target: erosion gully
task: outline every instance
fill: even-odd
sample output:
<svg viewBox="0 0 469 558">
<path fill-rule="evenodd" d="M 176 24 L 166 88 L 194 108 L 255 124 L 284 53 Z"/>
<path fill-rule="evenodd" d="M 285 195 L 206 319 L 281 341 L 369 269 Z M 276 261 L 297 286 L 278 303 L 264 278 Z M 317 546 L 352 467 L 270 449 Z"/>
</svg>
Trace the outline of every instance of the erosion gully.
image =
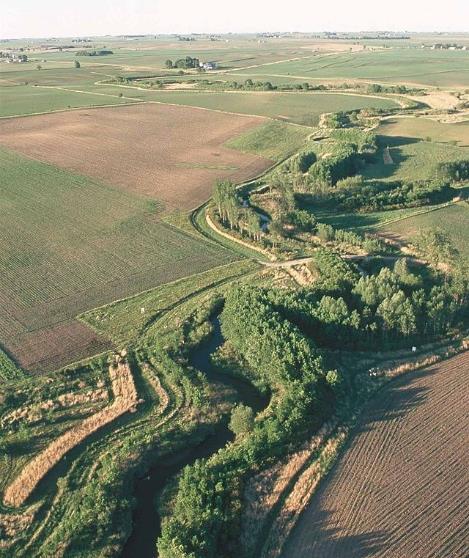
<svg viewBox="0 0 469 558">
<path fill-rule="evenodd" d="M 217 426 L 212 434 L 198 445 L 187 450 L 161 459 L 142 477 L 137 479 L 134 484 L 134 496 L 136 500 L 136 506 L 133 515 L 133 528 L 130 536 L 124 546 L 121 558 L 154 558 L 158 556 L 156 548 L 156 540 L 161 531 L 161 521 L 154 502 L 161 493 L 167 482 L 187 465 L 192 464 L 195 460 L 208 457 L 224 446 L 233 439 L 233 433 L 228 429 L 226 421 Z M 208 378 L 236 390 L 240 401 L 249 406 L 257 413 L 268 405 L 268 397 L 261 394 L 249 383 L 241 379 L 223 374 L 217 374 L 211 366 L 210 357 L 224 341 L 221 331 L 219 316 L 217 315 L 211 318 L 213 329 L 211 337 L 190 353 L 189 364 L 205 373 Z"/>
</svg>

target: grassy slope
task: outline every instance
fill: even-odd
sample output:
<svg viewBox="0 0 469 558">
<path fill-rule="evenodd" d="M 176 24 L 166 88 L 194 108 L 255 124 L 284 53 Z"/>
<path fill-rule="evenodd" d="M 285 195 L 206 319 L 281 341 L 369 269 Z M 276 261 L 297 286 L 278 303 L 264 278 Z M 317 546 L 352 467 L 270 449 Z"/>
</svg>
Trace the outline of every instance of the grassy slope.
<svg viewBox="0 0 469 558">
<path fill-rule="evenodd" d="M 272 121 L 266 123 L 247 132 L 240 136 L 230 140 L 225 145 L 243 152 L 253 153 L 275 161 L 279 161 L 299 150 L 308 136 L 311 132 L 311 130 L 276 121 Z"/>
<path fill-rule="evenodd" d="M 465 202 L 460 202 L 449 207 L 408 218 L 386 226 L 381 229 L 384 233 L 385 231 L 396 233 L 412 241 L 412 237 L 421 229 L 433 227 L 439 227 L 445 230 L 462 256 L 469 260 L 469 205 Z"/>
<path fill-rule="evenodd" d="M 439 122 L 425 118 L 409 118 L 395 118 L 383 121 L 376 131 L 379 134 L 391 136 L 403 136 L 412 138 L 429 139 L 435 142 L 455 142 L 461 147 L 469 147 L 469 121 L 448 124 Z"/>
</svg>

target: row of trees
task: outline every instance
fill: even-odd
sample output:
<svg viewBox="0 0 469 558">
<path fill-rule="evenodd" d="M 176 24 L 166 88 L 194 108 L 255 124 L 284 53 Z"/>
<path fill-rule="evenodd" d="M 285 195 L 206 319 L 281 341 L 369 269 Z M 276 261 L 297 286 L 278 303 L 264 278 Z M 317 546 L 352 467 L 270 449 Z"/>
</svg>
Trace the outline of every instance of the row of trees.
<svg viewBox="0 0 469 558">
<path fill-rule="evenodd" d="M 165 65 L 166 68 L 171 69 L 176 68 L 181 69 L 200 68 L 200 62 L 199 58 L 194 58 L 190 56 L 186 56 L 185 58 L 178 59 L 174 61 L 170 59 L 166 60 Z"/>
<path fill-rule="evenodd" d="M 246 234 L 251 238 L 255 240 L 260 240 L 262 235 L 262 229 L 259 215 L 252 209 L 242 204 L 237 194 L 235 185 L 229 181 L 217 181 L 213 190 L 213 200 L 222 224 L 227 225 L 232 229 L 239 230 L 241 234 Z"/>
</svg>

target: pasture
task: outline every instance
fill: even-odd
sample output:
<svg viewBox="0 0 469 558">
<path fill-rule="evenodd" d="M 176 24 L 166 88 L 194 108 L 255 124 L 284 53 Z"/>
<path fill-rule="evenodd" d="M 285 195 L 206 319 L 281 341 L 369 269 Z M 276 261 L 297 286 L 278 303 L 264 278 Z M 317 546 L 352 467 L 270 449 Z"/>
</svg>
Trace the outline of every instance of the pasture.
<svg viewBox="0 0 469 558">
<path fill-rule="evenodd" d="M 34 370 L 54 367 L 110 347 L 109 342 L 75 319 L 77 314 L 91 308 L 158 285 L 229 262 L 234 258 L 232 253 L 162 221 L 163 203 L 143 198 L 41 162 L 4 150 L 0 150 L 0 208 L 2 215 L 0 226 L 0 271 L 2 278 L 0 289 L 0 337 L 5 347 L 24 367 Z"/>
<path fill-rule="evenodd" d="M 155 104 L 140 105 L 75 111 L 0 121 L 0 143 L 34 158 L 86 175 L 122 189 L 161 200 L 173 208 L 190 209 L 207 200 L 216 179 L 226 178 L 239 182 L 257 175 L 271 165 L 270 160 L 225 147 L 225 142 L 263 123 L 263 118 L 239 116 L 181 107 L 164 106 Z"/>
<path fill-rule="evenodd" d="M 401 236 L 407 241 L 412 242 L 412 238 L 422 229 L 433 228 L 437 227 L 443 229 L 447 234 L 460 254 L 469 261 L 469 205 L 465 202 L 459 202 L 448 207 L 413 216 L 396 222 L 388 224 L 379 229 L 384 233 L 390 233 Z"/>
<path fill-rule="evenodd" d="M 365 177 L 371 179 L 416 180 L 434 179 L 437 164 L 445 162 L 469 158 L 469 149 L 448 144 L 423 140 L 414 137 L 396 136 L 379 136 L 381 148 L 377 154 L 373 163 L 366 166 L 362 172 Z M 383 151 L 388 146 L 393 163 L 385 164 L 383 157 Z"/>
<path fill-rule="evenodd" d="M 382 121 L 376 131 L 379 134 L 390 136 L 416 138 L 441 143 L 457 144 L 460 147 L 469 147 L 469 121 L 465 121 L 452 123 L 441 123 L 437 121 L 426 118 L 393 118 Z"/>
<path fill-rule="evenodd" d="M 467 441 L 467 393 L 464 389 L 469 363 L 469 356 L 466 352 L 447 361 L 394 381 L 366 407 L 347 450 L 313 498 L 301 517 L 282 554 L 282 558 L 297 558 L 316 556 L 323 558 L 357 558 L 362 557 L 397 558 L 420 555 L 429 558 L 464 558 L 467 554 L 467 536 L 465 506 L 468 496 L 466 451 Z"/>
</svg>

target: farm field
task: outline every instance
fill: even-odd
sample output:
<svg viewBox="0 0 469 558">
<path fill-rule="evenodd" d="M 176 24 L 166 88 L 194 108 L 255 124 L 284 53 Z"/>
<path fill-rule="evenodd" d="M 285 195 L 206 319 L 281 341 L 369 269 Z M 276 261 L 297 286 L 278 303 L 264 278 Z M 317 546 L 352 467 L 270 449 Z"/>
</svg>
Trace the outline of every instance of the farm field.
<svg viewBox="0 0 469 558">
<path fill-rule="evenodd" d="M 465 505 L 469 496 L 467 478 L 467 406 L 469 402 L 465 388 L 469 369 L 469 352 L 394 381 L 366 407 L 348 447 L 301 517 L 282 554 L 282 558 L 297 558 L 316 556 L 323 558 L 401 558 L 405 556 L 424 556 L 428 558 L 465 558 L 469 542 L 466 522 Z"/>
<path fill-rule="evenodd" d="M 384 99 L 373 97 L 335 93 L 305 93 L 257 92 L 246 92 L 242 91 L 224 92 L 170 91 L 151 91 L 146 94 L 145 98 L 163 103 L 170 103 L 244 114 L 264 116 L 309 126 L 317 126 L 321 113 L 328 112 L 344 111 L 371 107 L 376 108 L 396 108 L 396 103 L 390 99 Z M 126 92 L 132 89 L 121 89 Z"/>
<path fill-rule="evenodd" d="M 469 205 L 465 202 L 461 202 L 451 206 L 405 219 L 384 226 L 380 229 L 383 233 L 387 232 L 401 236 L 406 240 L 410 241 L 420 229 L 432 228 L 437 227 L 443 229 L 447 234 L 460 254 L 469 261 Z"/>
<path fill-rule="evenodd" d="M 226 178 L 238 182 L 257 175 L 271 164 L 269 160 L 227 148 L 223 144 L 230 139 L 264 122 L 261 118 L 230 115 L 180 107 L 146 104 L 136 106 L 75 111 L 0 121 L 0 143 L 24 154 L 100 180 L 122 189 L 162 200 L 171 207 L 190 209 L 205 201 L 209 196 L 215 179 Z"/>
<path fill-rule="evenodd" d="M 365 51 L 350 53 L 341 53 L 324 56 L 318 56 L 281 63 L 262 66 L 262 72 L 257 68 L 243 70 L 243 75 L 254 74 L 266 76 L 271 74 L 280 75 L 286 78 L 290 76 L 295 77 L 301 76 L 307 79 L 354 79 L 378 82 L 394 82 L 434 86 L 456 86 L 465 87 L 469 85 L 469 53 L 465 51 L 437 51 L 421 50 L 413 48 L 394 48 L 387 50 Z M 232 72 L 232 76 L 241 75 L 236 72 Z"/>
<path fill-rule="evenodd" d="M 2 215 L 0 226 L 1 311 L 0 332 L 2 342 L 24 367 L 35 370 L 56 365 L 109 348 L 109 342 L 99 337 L 89 328 L 73 319 L 78 313 L 113 300 L 231 261 L 234 256 L 229 252 L 166 223 L 160 219 L 163 206 L 160 202 L 136 196 L 41 162 L 2 149 L 0 159 L 3 171 L 0 177 L 0 204 Z"/>
</svg>

